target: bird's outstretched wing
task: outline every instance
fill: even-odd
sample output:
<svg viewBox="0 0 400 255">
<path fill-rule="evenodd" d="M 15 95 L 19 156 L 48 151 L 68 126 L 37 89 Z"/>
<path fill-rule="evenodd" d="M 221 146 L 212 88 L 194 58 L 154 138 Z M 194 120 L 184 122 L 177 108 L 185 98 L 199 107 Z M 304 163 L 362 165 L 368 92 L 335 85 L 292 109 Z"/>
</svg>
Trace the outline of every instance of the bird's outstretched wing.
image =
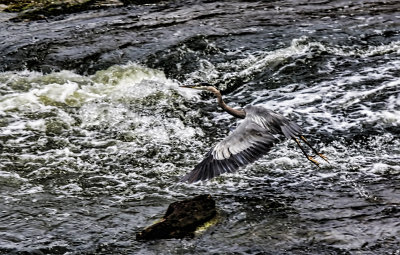
<svg viewBox="0 0 400 255">
<path fill-rule="evenodd" d="M 245 120 L 238 126 L 236 130 L 223 140 L 207 153 L 206 157 L 189 173 L 180 180 L 191 183 L 201 180 L 206 180 L 218 176 L 223 173 L 236 171 L 240 167 L 250 164 L 268 153 L 268 152 L 278 140 L 274 135 L 282 134 L 289 138 L 300 134 L 300 127 L 296 124 L 290 121 L 278 114 L 261 107 L 245 107 L 246 115 Z"/>
</svg>

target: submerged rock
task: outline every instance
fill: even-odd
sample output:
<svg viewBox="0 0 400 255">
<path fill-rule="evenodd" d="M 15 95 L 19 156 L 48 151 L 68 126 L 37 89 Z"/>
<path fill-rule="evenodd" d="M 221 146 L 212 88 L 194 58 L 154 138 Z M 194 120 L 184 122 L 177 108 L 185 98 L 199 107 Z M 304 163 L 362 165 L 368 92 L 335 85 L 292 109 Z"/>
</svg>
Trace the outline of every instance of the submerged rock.
<svg viewBox="0 0 400 255">
<path fill-rule="evenodd" d="M 215 217 L 216 213 L 215 202 L 210 195 L 200 195 L 190 199 L 175 202 L 170 204 L 163 218 L 158 222 L 146 228 L 136 235 L 136 240 L 147 240 L 173 238 L 182 238 L 188 236 L 193 236 L 196 228 Z"/>
</svg>

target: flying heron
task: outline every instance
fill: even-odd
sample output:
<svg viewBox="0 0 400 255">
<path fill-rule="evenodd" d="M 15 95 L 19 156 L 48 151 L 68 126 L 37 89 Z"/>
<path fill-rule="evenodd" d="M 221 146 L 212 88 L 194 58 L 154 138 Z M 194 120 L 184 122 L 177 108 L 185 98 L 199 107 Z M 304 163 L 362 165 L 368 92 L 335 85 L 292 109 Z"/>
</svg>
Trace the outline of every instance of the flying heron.
<svg viewBox="0 0 400 255">
<path fill-rule="evenodd" d="M 230 173 L 236 171 L 240 167 L 252 163 L 268 153 L 268 152 L 278 140 L 277 135 L 283 135 L 289 139 L 293 139 L 306 157 L 310 161 L 319 167 L 319 162 L 315 160 L 312 156 L 308 154 L 301 144 L 300 140 L 304 142 L 317 155 L 328 162 L 327 158 L 316 150 L 306 139 L 302 134 L 301 128 L 295 123 L 281 115 L 273 111 L 260 106 L 246 106 L 242 109 L 234 109 L 228 106 L 223 100 L 219 90 L 207 83 L 203 82 L 196 85 L 184 85 L 179 87 L 197 89 L 212 92 L 217 98 L 218 105 L 227 112 L 237 118 L 244 119 L 236 129 L 223 140 L 218 143 L 208 152 L 203 160 L 190 172 L 181 179 L 181 181 L 192 183 L 202 180 L 207 180 L 227 172 Z"/>
</svg>

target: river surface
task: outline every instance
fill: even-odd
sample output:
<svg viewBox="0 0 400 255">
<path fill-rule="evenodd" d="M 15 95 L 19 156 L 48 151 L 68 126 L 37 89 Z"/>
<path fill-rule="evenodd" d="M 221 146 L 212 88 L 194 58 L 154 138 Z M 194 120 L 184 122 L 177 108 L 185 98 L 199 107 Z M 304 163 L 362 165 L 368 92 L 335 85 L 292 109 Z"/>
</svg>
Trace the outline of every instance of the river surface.
<svg viewBox="0 0 400 255">
<path fill-rule="evenodd" d="M 397 0 L 379 1 L 187 1 L 167 1 L 152 5 L 130 6 L 94 10 L 31 22 L 9 22 L 14 14 L 0 13 L 0 250 L 2 254 L 400 254 L 400 4 Z M 227 174 L 207 182 L 192 184 L 178 183 L 179 178 L 192 169 L 213 146 L 237 126 L 237 120 L 217 108 L 214 97 L 178 87 L 181 83 L 207 81 L 219 87 L 230 106 L 262 105 L 291 118 L 303 127 L 306 135 L 330 160 L 317 168 L 307 160 L 293 142 L 281 140 L 267 156 L 234 174 Z M 219 222 L 192 238 L 140 242 L 135 240 L 135 234 L 161 217 L 171 202 L 192 197 L 199 194 L 211 194 L 216 201 Z"/>
</svg>

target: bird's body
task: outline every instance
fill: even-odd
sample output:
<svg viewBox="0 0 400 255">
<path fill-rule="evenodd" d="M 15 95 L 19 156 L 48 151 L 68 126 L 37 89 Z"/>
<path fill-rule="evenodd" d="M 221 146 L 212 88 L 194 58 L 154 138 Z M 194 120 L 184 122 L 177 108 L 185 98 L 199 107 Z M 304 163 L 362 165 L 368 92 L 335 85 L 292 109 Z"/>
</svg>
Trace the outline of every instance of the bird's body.
<svg viewBox="0 0 400 255">
<path fill-rule="evenodd" d="M 228 136 L 211 149 L 203 160 L 189 173 L 182 178 L 182 181 L 186 181 L 190 183 L 202 180 L 206 180 L 218 176 L 223 173 L 236 171 L 239 168 L 248 164 L 252 163 L 263 156 L 266 155 L 278 140 L 278 135 L 283 135 L 287 138 L 295 140 L 299 147 L 309 160 L 318 166 L 318 162 L 313 157 L 309 156 L 301 145 L 299 139 L 303 141 L 317 154 L 325 160 L 327 160 L 322 154 L 317 152 L 308 142 L 302 134 L 301 128 L 295 123 L 275 112 L 260 106 L 247 106 L 241 110 L 233 109 L 226 105 L 222 99 L 221 93 L 215 88 L 207 84 L 200 86 L 183 86 L 185 87 L 194 88 L 213 92 L 217 97 L 219 105 L 227 112 L 236 117 L 244 119 L 238 127 Z"/>
</svg>

